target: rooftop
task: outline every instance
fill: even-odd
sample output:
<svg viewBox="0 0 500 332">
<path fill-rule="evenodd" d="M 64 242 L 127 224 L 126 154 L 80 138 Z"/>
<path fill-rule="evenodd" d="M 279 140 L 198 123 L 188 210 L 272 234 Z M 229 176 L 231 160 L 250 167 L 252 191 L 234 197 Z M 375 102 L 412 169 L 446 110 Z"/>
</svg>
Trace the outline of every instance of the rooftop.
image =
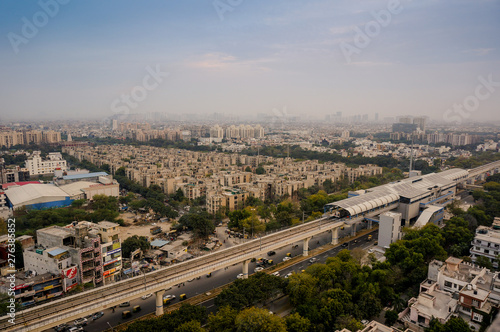
<svg viewBox="0 0 500 332">
<path fill-rule="evenodd" d="M 45 184 L 37 183 L 35 184 L 28 184 L 21 186 L 11 188 L 5 193 L 11 202 L 14 206 L 23 204 L 32 200 L 39 199 L 43 197 L 55 197 L 63 199 L 69 195 L 58 187 L 52 184 Z"/>
<path fill-rule="evenodd" d="M 453 299 L 451 294 L 443 291 L 438 290 L 434 290 L 431 294 L 427 293 L 420 293 L 417 301 L 412 307 L 416 308 L 420 314 L 423 314 L 428 317 L 433 317 L 445 320 L 451 313 L 449 310 L 450 307 L 453 308 L 457 305 L 457 300 Z M 421 302 L 425 297 L 427 303 L 431 299 L 433 304 L 431 307 Z"/>
<path fill-rule="evenodd" d="M 94 172 L 92 173 L 80 174 L 76 174 L 63 176 L 63 179 L 66 180 L 73 180 L 89 178 L 102 176 L 106 176 L 109 174 L 105 172 Z"/>
</svg>

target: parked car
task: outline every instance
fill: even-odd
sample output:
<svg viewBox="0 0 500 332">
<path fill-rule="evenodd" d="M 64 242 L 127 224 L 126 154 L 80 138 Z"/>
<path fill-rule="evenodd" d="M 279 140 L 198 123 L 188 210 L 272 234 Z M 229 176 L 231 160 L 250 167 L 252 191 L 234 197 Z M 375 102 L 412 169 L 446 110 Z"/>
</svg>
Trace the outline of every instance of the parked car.
<svg viewBox="0 0 500 332">
<path fill-rule="evenodd" d="M 104 312 L 100 311 L 101 312 L 97 312 L 92 315 L 94 321 L 95 320 L 96 320 L 100 318 L 104 315 Z"/>
<path fill-rule="evenodd" d="M 67 324 L 62 324 L 60 325 L 59 325 L 55 327 L 54 328 L 55 331 L 58 332 L 66 331 L 69 327 Z"/>
<path fill-rule="evenodd" d="M 291 257 L 287 256 L 283 258 L 283 262 L 290 260 L 291 260 Z"/>
<path fill-rule="evenodd" d="M 75 326 L 83 326 L 87 325 L 87 321 L 88 322 L 86 318 L 81 318 L 74 321 L 74 323 Z"/>
</svg>

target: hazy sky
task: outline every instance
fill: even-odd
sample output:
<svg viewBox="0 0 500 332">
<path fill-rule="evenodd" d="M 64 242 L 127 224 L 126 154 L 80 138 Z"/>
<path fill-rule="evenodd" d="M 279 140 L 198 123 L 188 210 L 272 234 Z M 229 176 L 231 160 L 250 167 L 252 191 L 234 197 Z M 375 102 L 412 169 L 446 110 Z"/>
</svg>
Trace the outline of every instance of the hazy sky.
<svg viewBox="0 0 500 332">
<path fill-rule="evenodd" d="M 447 121 L 500 120 L 500 1 L 476 0 L 361 1 L 343 0 L 277 0 L 87 1 L 49 0 L 34 1 L 2 0 L 0 4 L 0 119 L 27 120 L 37 118 L 92 118 L 109 116 L 117 112 L 139 112 L 255 114 L 285 109 L 291 114 L 307 114 L 320 117 L 340 111 L 344 114 L 417 115 L 426 115 Z"/>
</svg>

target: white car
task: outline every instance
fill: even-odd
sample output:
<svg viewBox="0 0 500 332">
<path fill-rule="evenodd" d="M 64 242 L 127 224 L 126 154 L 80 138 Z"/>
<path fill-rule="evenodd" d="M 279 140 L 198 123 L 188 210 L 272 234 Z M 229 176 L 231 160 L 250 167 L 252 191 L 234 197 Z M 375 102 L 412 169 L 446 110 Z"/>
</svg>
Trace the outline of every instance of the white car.
<svg viewBox="0 0 500 332">
<path fill-rule="evenodd" d="M 82 319 L 78 319 L 74 321 L 74 325 L 77 326 L 83 326 L 87 325 L 87 319 L 85 318 L 80 318 Z"/>
<path fill-rule="evenodd" d="M 277 272 L 273 272 L 272 275 L 275 276 L 279 277 L 280 275 L 279 271 L 275 271 Z"/>
<path fill-rule="evenodd" d="M 290 259 L 292 258 L 287 256 L 283 258 L 283 262 L 290 260 L 292 260 Z"/>
<path fill-rule="evenodd" d="M 264 268 L 262 267 L 256 267 L 254 270 L 254 272 L 259 272 L 264 270 Z"/>
<path fill-rule="evenodd" d="M 292 277 L 293 272 L 291 272 L 286 275 L 285 276 L 286 279 L 290 277 L 291 275 Z"/>
<path fill-rule="evenodd" d="M 176 298 L 176 297 L 175 295 L 167 294 L 169 295 L 164 295 L 164 297 L 162 298 L 167 299 L 172 299 L 172 300 Z"/>
<path fill-rule="evenodd" d="M 243 279 L 244 278 L 244 274 L 242 273 L 241 273 L 237 275 L 237 279 Z"/>
<path fill-rule="evenodd" d="M 314 257 L 310 259 L 309 262 L 310 263 L 312 264 L 318 261 L 318 259 Z"/>
<path fill-rule="evenodd" d="M 143 300 L 145 300 L 152 296 L 152 293 L 150 293 L 145 295 L 144 295 L 140 298 Z"/>
</svg>

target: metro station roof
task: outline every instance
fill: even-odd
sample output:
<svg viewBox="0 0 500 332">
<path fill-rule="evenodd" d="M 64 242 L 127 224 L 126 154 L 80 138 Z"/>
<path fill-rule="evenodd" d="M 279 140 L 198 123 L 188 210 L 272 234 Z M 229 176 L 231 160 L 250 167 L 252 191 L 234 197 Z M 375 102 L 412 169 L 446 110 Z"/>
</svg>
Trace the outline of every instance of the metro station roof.
<svg viewBox="0 0 500 332">
<path fill-rule="evenodd" d="M 351 216 L 379 207 L 394 201 L 399 200 L 399 195 L 384 189 L 349 198 L 332 203 L 328 204 L 328 205 L 340 207 L 348 211 Z"/>
<path fill-rule="evenodd" d="M 443 172 L 427 174 L 422 176 L 414 177 L 405 179 L 373 188 L 369 189 L 367 193 L 352 197 L 339 201 L 327 204 L 326 207 L 339 207 L 349 212 L 351 216 L 379 207 L 391 202 L 398 200 L 402 197 L 412 199 L 427 194 L 432 189 L 437 187 L 440 188 L 447 187 L 454 184 L 456 180 L 468 175 L 468 171 L 461 169 L 451 169 Z"/>
</svg>

